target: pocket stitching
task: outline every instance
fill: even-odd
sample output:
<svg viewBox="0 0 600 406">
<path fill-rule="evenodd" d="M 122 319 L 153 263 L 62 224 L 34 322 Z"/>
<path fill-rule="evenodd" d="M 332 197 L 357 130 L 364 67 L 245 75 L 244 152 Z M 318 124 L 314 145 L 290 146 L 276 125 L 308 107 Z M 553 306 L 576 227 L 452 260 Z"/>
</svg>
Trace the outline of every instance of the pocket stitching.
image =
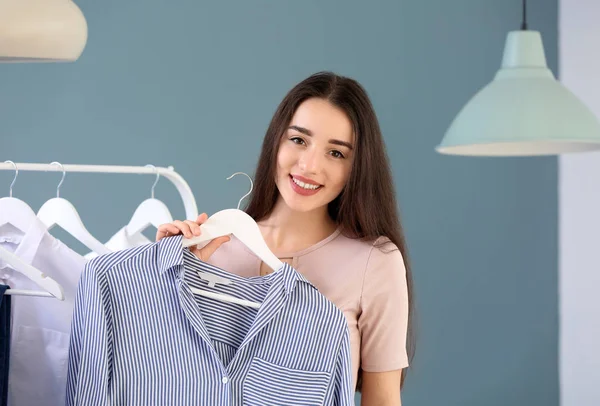
<svg viewBox="0 0 600 406">
<path fill-rule="evenodd" d="M 293 372 L 307 375 L 311 380 L 312 385 L 307 386 L 307 382 L 303 382 L 300 393 L 307 393 L 307 389 L 313 397 L 318 397 L 320 402 L 324 401 L 329 383 L 330 374 L 328 372 L 297 369 L 291 368 L 276 364 L 259 357 L 254 357 L 252 361 L 243 383 L 243 389 L 244 405 L 248 404 L 247 395 L 253 395 L 261 400 L 261 404 L 265 404 L 265 397 L 269 396 L 281 396 L 280 392 L 270 390 L 268 384 L 265 385 L 253 384 L 248 385 L 248 378 L 257 377 L 253 380 L 260 382 L 261 374 L 261 366 L 280 370 L 284 372 Z M 285 385 L 293 385 L 296 381 L 283 374 L 281 375 L 284 379 L 279 380 Z"/>
<path fill-rule="evenodd" d="M 255 364 L 259 364 L 254 361 L 258 361 L 267 364 L 275 368 L 279 369 L 283 369 L 287 371 L 305 373 L 317 375 L 319 374 L 328 377 L 329 373 L 325 371 L 317 371 L 300 369 L 292 368 L 273 363 L 263 358 L 259 357 L 253 357 L 251 364 L 251 369 Z"/>
</svg>

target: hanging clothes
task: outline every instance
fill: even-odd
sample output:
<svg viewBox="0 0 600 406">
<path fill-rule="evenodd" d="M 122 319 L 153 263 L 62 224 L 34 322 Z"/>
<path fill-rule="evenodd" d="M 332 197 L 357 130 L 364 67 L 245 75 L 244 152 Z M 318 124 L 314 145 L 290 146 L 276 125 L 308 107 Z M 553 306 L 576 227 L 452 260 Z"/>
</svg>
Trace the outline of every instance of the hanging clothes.
<svg viewBox="0 0 600 406">
<path fill-rule="evenodd" d="M 125 226 L 116 233 L 104 244 L 109 250 L 113 252 L 128 249 L 147 244 L 152 243 L 152 242 L 142 234 L 138 233 L 131 235 L 127 232 L 127 227 Z M 87 260 L 94 258 L 99 255 L 95 252 L 91 252 L 83 256 Z"/>
<path fill-rule="evenodd" d="M 202 262 L 182 246 L 182 235 L 162 239 L 156 243 L 110 254 L 91 260 L 84 270 L 77 293 L 70 343 L 67 405 L 215 405 L 354 405 L 348 328 L 343 314 L 300 274 L 286 263 L 275 273 L 254 278 L 243 278 Z M 262 303 L 260 310 L 194 295 L 191 288 L 215 292 Z M 210 285 L 201 278 L 199 271 L 228 279 L 233 283 Z"/>
<path fill-rule="evenodd" d="M 13 227 L 5 226 L 0 230 L 0 246 L 12 252 L 25 262 L 33 266 L 55 280 L 62 286 L 66 298 L 62 301 L 48 297 L 12 296 L 13 303 L 10 363 L 8 389 L 8 406 L 35 405 L 62 405 L 65 401 L 69 337 L 76 287 L 85 263 L 85 259 L 48 233 L 44 224 L 39 221 L 34 221 L 30 229 L 24 234 Z M 40 290 L 38 286 L 24 275 L 5 264 L 0 260 L 0 283 L 9 284 L 13 289 Z"/>
<path fill-rule="evenodd" d="M 0 284 L 0 406 L 7 406 L 9 368 L 10 362 L 10 342 L 11 304 L 11 296 L 4 294 L 7 289 L 9 289 L 9 286 Z"/>
</svg>

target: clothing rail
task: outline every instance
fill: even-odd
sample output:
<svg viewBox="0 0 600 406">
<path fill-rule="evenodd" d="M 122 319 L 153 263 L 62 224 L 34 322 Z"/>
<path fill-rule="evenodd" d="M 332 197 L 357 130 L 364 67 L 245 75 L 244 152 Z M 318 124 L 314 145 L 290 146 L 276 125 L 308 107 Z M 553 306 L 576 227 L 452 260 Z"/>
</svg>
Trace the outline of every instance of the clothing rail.
<svg viewBox="0 0 600 406">
<path fill-rule="evenodd" d="M 62 164 L 62 166 L 49 164 L 29 163 L 14 163 L 19 171 L 25 171 L 64 172 L 97 173 L 139 174 L 159 175 L 163 176 L 169 180 L 174 184 L 181 196 L 184 206 L 187 219 L 194 220 L 198 217 L 198 212 L 195 198 L 188 184 L 181 175 L 174 171 L 172 166 L 167 168 L 161 167 L 127 166 L 105 165 L 94 165 Z M 15 171 L 15 166 L 10 163 L 0 162 L 0 170 Z"/>
</svg>

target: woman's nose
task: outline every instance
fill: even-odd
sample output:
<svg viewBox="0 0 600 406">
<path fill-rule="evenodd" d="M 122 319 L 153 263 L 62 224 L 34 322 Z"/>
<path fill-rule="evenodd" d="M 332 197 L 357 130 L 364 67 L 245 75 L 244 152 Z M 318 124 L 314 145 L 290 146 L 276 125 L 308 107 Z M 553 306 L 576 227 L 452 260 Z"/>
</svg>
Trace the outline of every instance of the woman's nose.
<svg viewBox="0 0 600 406">
<path fill-rule="evenodd" d="M 305 150 L 300 157 L 299 162 L 299 167 L 304 173 L 315 174 L 319 171 L 321 164 L 318 154 L 311 150 Z"/>
</svg>

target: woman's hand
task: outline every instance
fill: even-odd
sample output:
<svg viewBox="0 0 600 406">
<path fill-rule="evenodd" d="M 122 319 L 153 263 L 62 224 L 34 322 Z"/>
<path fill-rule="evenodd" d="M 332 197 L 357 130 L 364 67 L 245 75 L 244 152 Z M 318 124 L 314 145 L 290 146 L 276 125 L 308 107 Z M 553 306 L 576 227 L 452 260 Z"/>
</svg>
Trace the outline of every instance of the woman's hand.
<svg viewBox="0 0 600 406">
<path fill-rule="evenodd" d="M 186 220 L 184 221 L 176 220 L 171 223 L 162 224 L 158 228 L 156 236 L 156 241 L 158 241 L 165 237 L 182 234 L 186 238 L 190 238 L 201 235 L 200 225 L 206 221 L 208 217 L 205 212 L 198 216 L 197 221 Z M 200 260 L 204 261 L 208 260 L 213 253 L 224 243 L 229 241 L 231 237 L 225 236 L 212 239 L 208 244 L 201 248 L 197 246 L 190 246 L 189 248 L 191 252 L 197 256 Z"/>
</svg>

